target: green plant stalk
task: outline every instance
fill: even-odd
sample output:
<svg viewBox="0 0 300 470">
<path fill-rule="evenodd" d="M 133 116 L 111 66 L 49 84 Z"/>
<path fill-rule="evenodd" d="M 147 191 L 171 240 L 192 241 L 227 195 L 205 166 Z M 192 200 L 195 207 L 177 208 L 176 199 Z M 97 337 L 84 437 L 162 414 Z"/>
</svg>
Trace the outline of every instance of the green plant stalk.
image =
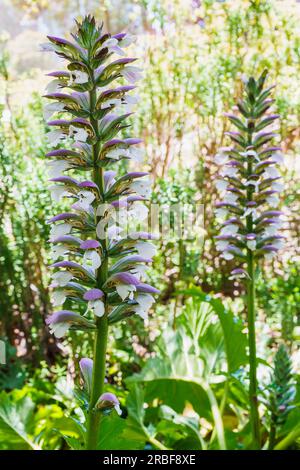
<svg viewBox="0 0 300 470">
<path fill-rule="evenodd" d="M 276 427 L 274 423 L 274 421 L 275 420 L 271 419 L 272 423 L 270 428 L 269 437 L 268 450 L 273 450 L 275 445 L 276 437 Z M 273 418 L 273 416 L 271 417 Z"/>
<path fill-rule="evenodd" d="M 247 295 L 247 312 L 248 334 L 249 360 L 249 390 L 250 412 L 250 418 L 252 437 L 252 447 L 255 449 L 260 449 L 260 426 L 258 408 L 257 383 L 257 375 L 256 344 L 255 321 L 256 312 L 255 311 L 255 265 L 253 253 L 249 248 L 247 251 L 247 269 L 248 277 L 246 289 Z M 251 214 L 247 216 L 247 228 L 250 233 L 253 231 L 253 216 Z M 252 126 L 248 128 L 248 145 L 252 146 L 252 137 L 253 129 Z M 252 194 L 253 190 L 248 185 L 247 196 L 248 201 L 252 201 Z M 249 158 L 247 170 L 248 175 L 252 175 L 252 163 Z"/>
<path fill-rule="evenodd" d="M 97 331 L 95 335 L 93 361 L 93 371 L 91 392 L 89 406 L 87 427 L 86 450 L 93 450 L 97 449 L 98 438 L 101 421 L 101 414 L 99 410 L 95 410 L 95 406 L 99 398 L 103 392 L 106 366 L 106 355 L 108 332 L 108 324 L 106 304 L 106 295 L 103 299 L 105 310 L 104 317 L 97 318 Z M 98 185 L 102 199 L 104 203 L 104 180 L 103 169 L 98 167 L 96 163 L 99 154 L 100 140 L 93 145 L 93 156 L 94 162 L 93 181 Z M 105 238 L 102 242 L 102 263 L 97 272 L 97 284 L 100 290 L 107 279 L 108 268 L 107 247 L 107 241 Z M 90 98 L 91 123 L 97 135 L 98 131 L 98 123 L 93 117 L 93 112 L 95 107 L 96 97 L 96 86 L 89 92 Z M 96 224 L 100 221 L 97 216 Z"/>
<path fill-rule="evenodd" d="M 249 277 L 250 278 L 247 283 L 247 306 L 248 328 L 249 363 L 250 368 L 249 373 L 249 382 L 250 380 L 249 389 L 250 413 L 250 418 L 252 434 L 252 444 L 255 450 L 260 448 L 260 428 L 258 408 L 257 385 L 257 375 L 256 370 L 257 366 L 256 355 L 256 346 L 255 323 L 255 291 L 254 268 L 254 261 L 252 252 L 248 249 L 247 264 L 247 269 Z"/>
<path fill-rule="evenodd" d="M 300 426 L 298 426 L 295 428 L 284 438 L 274 447 L 274 450 L 284 450 L 291 446 L 300 436 Z"/>
</svg>

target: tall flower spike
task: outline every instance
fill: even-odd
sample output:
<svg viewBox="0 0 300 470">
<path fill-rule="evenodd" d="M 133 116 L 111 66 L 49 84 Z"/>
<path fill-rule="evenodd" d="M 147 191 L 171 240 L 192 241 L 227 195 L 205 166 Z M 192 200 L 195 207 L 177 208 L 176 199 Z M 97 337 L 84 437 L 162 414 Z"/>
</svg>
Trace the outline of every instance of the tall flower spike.
<svg viewBox="0 0 300 470">
<path fill-rule="evenodd" d="M 222 196 L 222 200 L 217 203 L 217 217 L 223 221 L 220 233 L 216 238 L 216 246 L 225 260 L 234 260 L 238 265 L 231 273 L 231 278 L 240 279 L 246 283 L 247 294 L 248 329 L 249 343 L 250 383 L 250 416 L 254 448 L 260 448 L 260 426 L 258 410 L 256 367 L 255 312 L 255 270 L 256 264 L 263 257 L 271 259 L 283 245 L 283 237 L 277 232 L 281 225 L 281 213 L 278 209 L 279 201 L 278 193 L 282 190 L 278 168 L 282 165 L 283 159 L 280 147 L 272 145 L 271 141 L 278 135 L 274 132 L 274 124 L 279 116 L 270 112 L 273 101 L 270 97 L 273 87 L 264 88 L 268 72 L 264 71 L 257 81 L 252 77 L 246 81 L 244 97 L 237 105 L 240 116 L 227 112 L 227 116 L 238 130 L 234 132 L 226 132 L 233 142 L 232 146 L 221 149 L 215 159 L 216 164 L 221 166 L 216 184 L 218 190 Z"/>
<path fill-rule="evenodd" d="M 156 249 L 148 240 L 155 238 L 144 232 L 134 232 L 133 236 L 119 235 L 126 232 L 123 225 L 127 219 L 126 210 L 130 220 L 144 220 L 148 213 L 142 202 L 151 194 L 149 181 L 145 172 L 131 172 L 119 177 L 109 166 L 123 160 L 141 161 L 142 152 L 137 146 L 143 141 L 135 138 L 124 138 L 118 134 L 129 126 L 125 123 L 137 99 L 131 94 L 140 75 L 140 71 L 134 64 L 136 58 L 125 58 L 124 48 L 133 41 L 127 33 L 112 35 L 102 32 L 102 26 L 98 27 L 93 17 L 86 17 L 82 23 L 77 23 L 77 31 L 71 41 L 48 35 L 50 45 L 42 47 L 66 60 L 68 70 L 49 73 L 52 81 L 47 88 L 46 98 L 50 101 L 45 110 L 46 119 L 54 115 L 48 123 L 50 130 L 48 137 L 53 146 L 65 143 L 67 148 L 55 149 L 48 153 L 52 195 L 56 201 L 67 196 L 72 202 L 71 210 L 51 218 L 48 222 L 51 226 L 50 241 L 53 245 L 53 304 L 62 308 L 66 300 L 74 306 L 69 311 L 61 310 L 48 317 L 47 322 L 58 337 L 62 337 L 69 329 L 81 329 L 95 335 L 93 366 L 91 360 L 81 359 L 80 365 L 90 397 L 86 442 L 87 449 L 95 449 L 97 445 L 101 411 L 112 405 L 118 410 L 118 400 L 104 395 L 105 359 L 109 325 L 135 314 L 145 319 L 154 300 L 151 294 L 159 293 L 156 289 L 144 283 L 145 265 L 150 263 Z M 82 173 L 85 177 L 81 180 L 73 177 L 74 172 Z M 86 306 L 84 315 L 77 311 L 80 304 Z M 114 54 L 123 57 L 114 59 Z"/>
</svg>

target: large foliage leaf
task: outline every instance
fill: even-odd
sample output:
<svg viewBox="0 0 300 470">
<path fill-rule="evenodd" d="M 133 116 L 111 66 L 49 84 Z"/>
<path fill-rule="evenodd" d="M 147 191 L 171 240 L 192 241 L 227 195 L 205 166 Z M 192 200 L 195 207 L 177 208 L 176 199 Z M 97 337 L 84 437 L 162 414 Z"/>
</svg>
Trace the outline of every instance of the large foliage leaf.
<svg viewBox="0 0 300 470">
<path fill-rule="evenodd" d="M 35 405 L 29 397 L 23 398 L 15 402 L 3 391 L 0 396 L 0 446 L 5 449 L 37 449 L 39 448 L 32 440 L 30 436 L 31 427 L 33 419 L 34 409 Z"/>
<path fill-rule="evenodd" d="M 143 449 L 146 441 L 145 436 L 137 429 L 131 423 L 129 418 L 124 419 L 119 417 L 114 411 L 110 415 L 102 417 L 101 421 L 99 439 L 97 448 L 100 450 L 136 450 Z"/>
<path fill-rule="evenodd" d="M 247 364 L 247 352 L 246 354 L 247 340 L 246 335 L 242 332 L 243 328 L 243 324 L 242 320 L 234 315 L 233 312 L 225 308 L 220 299 L 215 298 L 202 292 L 201 288 L 193 287 L 184 291 L 185 294 L 190 296 L 197 301 L 200 306 L 205 305 L 210 306 L 212 312 L 217 315 L 219 322 L 210 323 L 201 336 L 201 330 L 199 336 L 200 346 L 208 349 L 210 345 L 216 347 L 211 349 L 216 352 L 216 348 L 220 349 L 221 346 L 223 346 L 226 357 L 228 372 L 231 373 L 235 371 L 241 366 Z M 194 314 L 197 313 L 195 309 Z"/>
</svg>

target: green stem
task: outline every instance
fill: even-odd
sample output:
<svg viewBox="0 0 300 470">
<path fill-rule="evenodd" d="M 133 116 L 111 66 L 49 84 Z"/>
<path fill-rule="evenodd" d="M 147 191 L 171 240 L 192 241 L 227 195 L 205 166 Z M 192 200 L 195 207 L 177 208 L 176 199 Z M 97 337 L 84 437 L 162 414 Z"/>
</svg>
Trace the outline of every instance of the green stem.
<svg viewBox="0 0 300 470">
<path fill-rule="evenodd" d="M 269 439 L 268 450 L 273 450 L 275 445 L 276 435 L 276 427 L 273 421 L 273 415 L 272 417 L 272 423 L 270 429 L 269 435 Z"/>
<path fill-rule="evenodd" d="M 95 335 L 94 345 L 93 366 L 93 373 L 88 416 L 87 427 L 86 450 L 92 450 L 97 449 L 98 438 L 101 421 L 101 413 L 94 408 L 104 389 L 105 374 L 106 368 L 106 354 L 108 334 L 107 303 L 106 295 L 103 299 L 105 307 L 105 313 L 103 317 L 97 319 L 97 331 Z M 93 181 L 98 185 L 102 199 L 104 203 L 104 178 L 103 169 L 97 166 L 97 162 L 100 145 L 99 138 L 92 148 L 94 164 Z M 97 287 L 101 290 L 107 278 L 108 270 L 107 245 L 107 239 L 101 240 L 102 252 L 102 263 L 97 273 Z M 98 123 L 93 117 L 93 113 L 97 96 L 95 87 L 89 92 L 90 100 L 91 119 L 90 120 L 96 134 L 98 133 Z M 95 222 L 98 223 L 100 218 L 96 217 Z"/>
<path fill-rule="evenodd" d="M 252 447 L 255 449 L 260 449 L 260 426 L 258 408 L 257 381 L 257 376 L 256 343 L 255 320 L 256 315 L 255 308 L 255 269 L 253 252 L 249 249 L 247 249 L 247 270 L 248 274 L 247 287 L 247 309 L 248 331 L 249 363 L 249 382 L 250 419 L 252 435 Z M 249 214 L 246 219 L 247 230 L 248 234 L 253 232 L 253 215 Z M 253 123 L 248 123 L 248 146 L 252 146 L 253 127 Z M 253 188 L 249 185 L 247 189 L 247 201 L 253 201 Z M 249 158 L 247 166 L 247 175 L 249 178 L 252 173 L 252 162 Z"/>
<path fill-rule="evenodd" d="M 153 445 L 155 447 L 160 450 L 170 450 L 166 447 L 155 438 L 153 437 L 148 437 L 148 439 L 149 443 Z"/>
<path fill-rule="evenodd" d="M 274 450 L 284 450 L 291 446 L 299 437 L 300 435 L 300 426 L 294 428 L 290 433 L 275 446 Z"/>
<path fill-rule="evenodd" d="M 254 261 L 252 252 L 248 249 L 248 274 L 249 278 L 247 284 L 247 304 L 248 326 L 248 335 L 249 357 L 249 367 L 250 365 L 249 378 L 250 382 L 249 389 L 250 413 L 250 418 L 252 434 L 252 444 L 254 449 L 260 449 L 260 428 L 258 408 L 257 383 L 257 377 L 256 368 L 257 368 L 256 353 L 255 318 L 255 291 L 254 268 Z"/>
</svg>

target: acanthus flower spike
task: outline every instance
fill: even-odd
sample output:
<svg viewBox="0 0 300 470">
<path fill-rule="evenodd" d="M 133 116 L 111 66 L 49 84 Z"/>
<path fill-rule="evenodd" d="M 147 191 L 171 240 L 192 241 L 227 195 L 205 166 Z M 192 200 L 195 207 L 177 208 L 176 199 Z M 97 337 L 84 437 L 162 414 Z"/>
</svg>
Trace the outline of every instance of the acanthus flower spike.
<svg viewBox="0 0 300 470">
<path fill-rule="evenodd" d="M 97 444 L 101 413 L 113 407 L 119 413 L 119 401 L 114 395 L 104 392 L 106 368 L 105 359 L 109 324 L 127 319 L 130 313 L 146 319 L 158 289 L 143 283 L 143 278 L 155 252 L 155 246 L 149 241 L 156 238 L 144 232 L 134 232 L 134 237 L 122 236 L 126 212 L 131 220 L 145 220 L 149 210 L 142 204 L 151 194 L 151 184 L 145 172 L 133 172 L 120 176 L 109 167 L 122 159 L 141 161 L 143 153 L 139 147 L 141 139 L 121 136 L 119 132 L 128 127 L 126 123 L 138 98 L 131 94 L 140 75 L 140 70 L 135 64 L 136 58 L 126 57 L 124 50 L 133 40 L 127 33 L 112 35 L 102 32 L 102 26 L 97 26 L 94 19 L 88 15 L 81 23 L 77 23 L 77 30 L 71 41 L 49 35 L 50 47 L 43 46 L 43 50 L 49 50 L 67 62 L 67 70 L 58 71 L 48 74 L 52 81 L 47 88 L 45 98 L 50 101 L 45 110 L 45 118 L 50 120 L 48 138 L 54 147 L 66 142 L 67 148 L 57 148 L 47 153 L 52 196 L 56 200 L 63 198 L 71 199 L 71 209 L 50 219 L 50 241 L 53 245 L 53 304 L 62 308 L 66 301 L 72 305 L 71 310 L 60 310 L 48 318 L 47 322 L 56 336 L 61 337 L 71 328 L 82 329 L 94 335 L 94 363 L 88 358 L 80 360 L 80 368 L 89 396 L 86 444 L 87 449 L 95 449 Z M 84 173 L 84 178 L 78 179 L 68 175 L 68 171 Z M 79 306 L 85 306 L 84 314 L 77 312 Z M 123 57 L 114 59 L 114 54 Z M 124 79 L 128 81 L 129 85 L 124 85 Z"/>
<path fill-rule="evenodd" d="M 250 419 L 253 439 L 252 444 L 253 448 L 260 448 L 260 422 L 258 410 L 258 390 L 256 372 L 255 312 L 255 279 L 256 265 L 262 257 L 272 259 L 283 245 L 282 237 L 276 232 L 281 226 L 282 211 L 276 210 L 280 202 L 278 194 L 283 188 L 277 166 L 284 164 L 280 146 L 271 145 L 272 140 L 279 136 L 272 131 L 268 131 L 268 126 L 273 124 L 280 116 L 269 112 L 274 100 L 270 99 L 272 88 L 264 89 L 267 72 L 265 71 L 257 81 L 252 77 L 246 81 L 244 97 L 237 105 L 242 116 L 226 113 L 230 121 L 238 128 L 237 132 L 227 132 L 233 143 L 232 147 L 227 147 L 220 150 L 215 159 L 215 163 L 222 166 L 216 184 L 217 189 L 222 193 L 223 199 L 217 205 L 217 217 L 224 220 L 220 233 L 216 238 L 217 249 L 222 252 L 221 256 L 227 260 L 235 261 L 240 265 L 232 270 L 230 278 L 240 280 L 245 283 L 247 291 L 248 332 L 249 342 Z"/>
</svg>

